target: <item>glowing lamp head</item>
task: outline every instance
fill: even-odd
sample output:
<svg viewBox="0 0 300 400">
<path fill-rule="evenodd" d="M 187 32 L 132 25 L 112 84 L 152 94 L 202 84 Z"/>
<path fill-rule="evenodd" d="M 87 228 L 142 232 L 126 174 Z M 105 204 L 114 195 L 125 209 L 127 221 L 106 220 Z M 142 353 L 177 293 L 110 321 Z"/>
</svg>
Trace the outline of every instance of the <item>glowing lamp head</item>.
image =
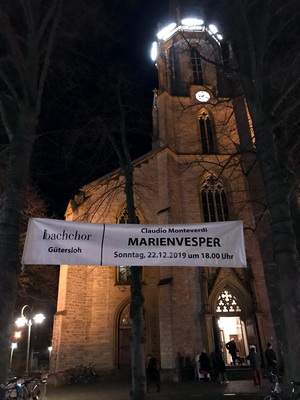
<svg viewBox="0 0 300 400">
<path fill-rule="evenodd" d="M 44 318 L 45 320 L 45 316 L 44 315 L 40 313 L 41 314 L 36 314 L 33 319 L 36 323 L 40 323 L 43 322 Z"/>
<path fill-rule="evenodd" d="M 211 24 L 209 26 L 209 30 L 210 30 L 212 34 L 216 34 L 218 31 L 217 27 L 215 25 Z"/>
<path fill-rule="evenodd" d="M 22 332 L 20 331 L 16 331 L 14 334 L 14 338 L 17 340 L 21 338 L 22 334 Z"/>
<path fill-rule="evenodd" d="M 18 345 L 16 344 L 18 343 L 13 342 L 11 345 L 11 349 L 16 349 Z"/>
<path fill-rule="evenodd" d="M 151 52 L 151 59 L 154 61 L 156 61 L 158 52 L 157 42 L 156 41 L 152 43 Z"/>
<path fill-rule="evenodd" d="M 157 38 L 159 39 L 163 39 L 168 36 L 169 33 L 176 27 L 176 23 L 172 23 L 170 24 L 161 30 L 157 33 Z"/>
<path fill-rule="evenodd" d="M 187 26 L 196 26 L 203 25 L 204 23 L 204 21 L 200 19 L 194 18 L 186 18 L 181 21 L 182 25 Z"/>
<path fill-rule="evenodd" d="M 22 327 L 26 325 L 27 323 L 27 318 L 23 316 L 19 317 L 16 321 L 17 322 L 15 322 L 18 327 Z"/>
</svg>

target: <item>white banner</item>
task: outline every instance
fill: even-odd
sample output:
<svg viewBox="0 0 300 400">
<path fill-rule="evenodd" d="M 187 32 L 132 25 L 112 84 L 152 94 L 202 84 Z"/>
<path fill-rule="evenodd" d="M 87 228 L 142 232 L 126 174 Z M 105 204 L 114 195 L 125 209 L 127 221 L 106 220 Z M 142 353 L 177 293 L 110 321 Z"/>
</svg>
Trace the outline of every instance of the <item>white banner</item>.
<svg viewBox="0 0 300 400">
<path fill-rule="evenodd" d="M 164 225 L 108 224 L 102 224 L 35 218 L 30 220 L 27 233 L 22 260 L 22 264 L 42 264 L 57 265 L 61 264 L 74 265 L 94 265 L 116 266 L 120 265 L 163 266 L 198 266 L 221 267 L 246 267 L 246 261 L 242 221 L 230 221 L 198 224 Z"/>
</svg>

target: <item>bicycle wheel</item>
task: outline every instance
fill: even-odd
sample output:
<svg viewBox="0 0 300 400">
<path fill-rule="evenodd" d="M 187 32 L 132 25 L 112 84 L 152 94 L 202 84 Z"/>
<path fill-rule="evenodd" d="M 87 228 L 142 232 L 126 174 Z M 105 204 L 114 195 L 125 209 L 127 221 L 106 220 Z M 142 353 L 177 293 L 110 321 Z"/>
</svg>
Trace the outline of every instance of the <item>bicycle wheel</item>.
<svg viewBox="0 0 300 400">
<path fill-rule="evenodd" d="M 268 395 L 263 399 L 265 400 L 283 400 L 281 396 L 282 395 L 275 393 L 277 394 L 272 394 Z"/>
<path fill-rule="evenodd" d="M 45 397 L 46 393 L 47 385 L 43 383 L 42 382 L 39 386 L 39 400 L 41 400 Z"/>
<path fill-rule="evenodd" d="M 33 391 L 32 389 L 31 396 L 33 400 L 39 400 L 41 398 L 40 395 L 40 390 L 38 385 L 36 388 L 35 387 Z"/>
<path fill-rule="evenodd" d="M 31 395 L 33 400 L 42 400 L 46 393 L 46 384 L 40 383 L 37 387 L 32 390 Z"/>
</svg>

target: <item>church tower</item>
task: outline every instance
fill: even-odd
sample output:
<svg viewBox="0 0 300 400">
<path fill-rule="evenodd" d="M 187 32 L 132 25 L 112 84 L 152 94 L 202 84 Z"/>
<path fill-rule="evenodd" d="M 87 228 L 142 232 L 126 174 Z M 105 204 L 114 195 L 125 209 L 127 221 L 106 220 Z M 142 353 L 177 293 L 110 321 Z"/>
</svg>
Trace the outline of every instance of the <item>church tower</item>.
<svg viewBox="0 0 300 400">
<path fill-rule="evenodd" d="M 145 352 L 154 354 L 161 362 L 161 376 L 163 380 L 180 380 L 184 360 L 193 358 L 205 348 L 209 354 L 220 346 L 227 364 L 232 362 L 224 344 L 232 338 L 236 340 L 243 361 L 251 344 L 262 350 L 275 336 L 266 287 L 261 253 L 255 231 L 255 217 L 251 200 L 252 196 L 238 149 L 246 143 L 251 146 L 251 125 L 244 100 L 230 98 L 232 77 L 227 75 L 226 67 L 230 62 L 230 49 L 222 44 L 222 36 L 214 25 L 207 26 L 200 16 L 181 15 L 178 9 L 174 22 L 160 29 L 152 49 L 158 73 L 158 89 L 154 91 L 153 110 L 153 147 L 151 152 L 134 161 L 135 202 L 140 224 L 186 224 L 232 220 L 243 220 L 248 267 L 244 269 L 214 268 L 194 267 L 143 267 L 144 310 L 146 337 Z M 104 371 L 116 370 L 130 365 L 129 339 L 130 333 L 129 303 L 130 299 L 130 267 L 120 261 L 120 266 L 90 267 L 61 265 L 57 313 L 55 319 L 51 370 L 57 374 L 67 368 L 93 361 Z M 119 170 L 82 187 L 79 195 L 70 201 L 65 219 L 88 222 L 127 223 L 127 215 L 123 185 L 124 178 Z"/>
</svg>

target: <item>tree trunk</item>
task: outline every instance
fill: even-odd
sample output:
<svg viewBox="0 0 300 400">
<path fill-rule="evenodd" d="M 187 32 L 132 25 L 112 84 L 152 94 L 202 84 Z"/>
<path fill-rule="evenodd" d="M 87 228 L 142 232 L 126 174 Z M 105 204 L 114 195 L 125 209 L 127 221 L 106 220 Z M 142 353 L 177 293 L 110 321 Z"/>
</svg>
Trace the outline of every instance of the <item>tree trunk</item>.
<svg viewBox="0 0 300 400">
<path fill-rule="evenodd" d="M 131 296 L 130 315 L 132 322 L 131 342 L 132 376 L 132 396 L 133 400 L 144 400 L 146 393 L 145 361 L 144 348 L 145 339 L 144 334 L 144 317 L 143 312 L 144 298 L 142 290 L 142 266 L 131 266 Z M 125 178 L 125 190 L 127 209 L 130 223 L 137 223 L 137 219 L 134 202 L 133 179 L 133 168 L 131 163 L 126 163 L 126 165 L 122 165 Z"/>
<path fill-rule="evenodd" d="M 26 191 L 29 173 L 29 168 L 35 134 L 36 120 L 36 113 L 25 109 L 20 111 L 17 131 L 9 146 L 9 155 L 4 188 L 2 195 L 2 200 L 0 218 L 0 324 L 1 328 L 0 343 L 0 384 L 6 383 L 12 338 L 12 334 L 14 327 L 14 311 L 18 282 L 18 278 L 20 270 L 19 247 L 21 220 L 23 206 L 25 202 Z"/>
<path fill-rule="evenodd" d="M 282 323 L 283 351 L 286 382 L 292 380 L 300 381 L 300 350 L 299 343 L 300 321 L 300 275 L 299 262 L 295 236 L 290 212 L 289 195 L 289 189 L 283 179 L 276 156 L 277 153 L 275 147 L 272 130 L 267 126 L 260 124 L 253 120 L 256 139 L 256 144 L 259 164 L 261 169 L 265 187 L 268 210 L 270 214 L 273 250 L 274 258 L 274 271 L 280 298 L 280 307 L 277 311 L 280 315 Z"/>
<path fill-rule="evenodd" d="M 143 311 L 144 297 L 142 291 L 142 266 L 131 266 L 131 301 L 130 314 L 132 321 L 131 353 L 132 355 L 132 382 L 133 400 L 142 400 L 145 398 L 146 390 L 145 364 L 144 347 L 145 340 L 144 335 L 144 318 Z"/>
</svg>

